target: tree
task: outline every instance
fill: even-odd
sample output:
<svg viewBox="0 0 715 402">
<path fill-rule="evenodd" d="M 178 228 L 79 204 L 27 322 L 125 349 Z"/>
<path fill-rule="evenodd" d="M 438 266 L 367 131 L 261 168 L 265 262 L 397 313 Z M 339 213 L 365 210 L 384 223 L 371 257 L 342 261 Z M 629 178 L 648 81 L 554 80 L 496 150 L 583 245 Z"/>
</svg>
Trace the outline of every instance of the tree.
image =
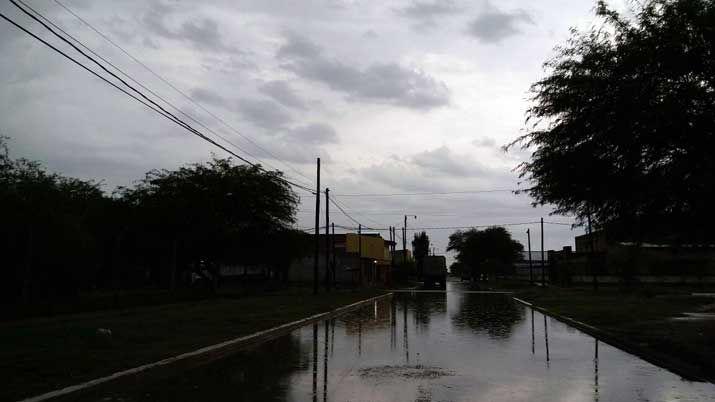
<svg viewBox="0 0 715 402">
<path fill-rule="evenodd" d="M 47 172 L 39 162 L 11 158 L 4 138 L 0 136 L 0 209 L 2 213 L 0 229 L 0 253 L 3 257 L 3 277 L 2 298 L 11 300 L 21 298 L 26 302 L 39 298 L 49 298 L 56 295 L 75 296 L 79 289 L 88 287 L 92 280 L 90 272 L 97 263 L 103 245 L 97 241 L 96 225 L 102 218 L 101 210 L 108 200 L 104 196 L 98 183 L 63 176 Z"/>
<path fill-rule="evenodd" d="M 646 241 L 703 243 L 714 239 L 710 228 L 715 222 L 715 183 L 712 179 L 715 163 L 712 153 L 715 146 L 715 2 L 711 0 L 649 0 L 633 11 L 633 17 L 627 18 L 610 9 L 603 0 L 598 2 L 597 15 L 603 19 L 603 27 L 585 32 L 572 31 L 572 37 L 545 66 L 550 73 L 532 86 L 533 105 L 528 111 L 527 122 L 533 123 L 526 134 L 511 144 L 534 150 L 530 161 L 519 165 L 520 175 L 531 183 L 529 192 L 537 204 L 554 204 L 556 213 L 574 215 L 583 223 L 591 216 L 595 226 L 608 228 L 612 237 L 628 238 L 637 242 Z"/>
<path fill-rule="evenodd" d="M 424 259 L 429 253 L 430 245 L 430 241 L 428 235 L 423 231 L 419 233 L 415 233 L 412 242 L 413 255 L 417 265 L 418 274 L 421 275 L 423 271 Z"/>
<path fill-rule="evenodd" d="M 471 270 L 473 280 L 485 275 L 494 275 L 498 273 L 506 273 L 520 257 L 523 247 L 519 242 L 512 239 L 510 233 L 502 227 L 491 227 L 484 230 L 471 229 L 466 231 L 458 231 L 450 235 L 447 251 L 456 251 L 456 261 Z"/>
<path fill-rule="evenodd" d="M 236 165 L 229 159 L 214 159 L 206 164 L 198 163 L 185 166 L 173 171 L 165 170 L 150 171 L 133 189 L 124 188 L 119 191 L 121 199 L 133 212 L 135 244 L 139 247 L 149 247 L 143 251 L 151 255 L 157 246 L 165 250 L 165 255 L 174 254 L 170 259 L 173 263 L 169 270 L 169 277 L 174 278 L 178 271 L 190 270 L 215 284 L 219 266 L 225 264 L 255 265 L 273 263 L 276 270 L 284 270 L 285 259 L 274 257 L 278 248 L 282 257 L 290 257 L 295 250 L 282 242 L 296 237 L 286 233 L 294 222 L 298 198 L 287 183 L 281 179 L 281 173 L 265 171 L 257 166 Z"/>
</svg>

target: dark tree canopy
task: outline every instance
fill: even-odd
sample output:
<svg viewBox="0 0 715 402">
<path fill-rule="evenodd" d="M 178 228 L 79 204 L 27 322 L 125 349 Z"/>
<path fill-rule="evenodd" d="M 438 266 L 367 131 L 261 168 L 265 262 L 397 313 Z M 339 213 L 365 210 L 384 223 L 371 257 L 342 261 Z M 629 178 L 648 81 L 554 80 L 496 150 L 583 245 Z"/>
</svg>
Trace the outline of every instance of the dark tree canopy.
<svg viewBox="0 0 715 402">
<path fill-rule="evenodd" d="M 447 250 L 457 252 L 456 261 L 473 274 L 494 274 L 508 271 L 520 257 L 523 247 L 519 242 L 512 239 L 510 233 L 502 227 L 491 227 L 484 230 L 471 229 L 466 231 L 457 231 L 450 235 Z"/>
<path fill-rule="evenodd" d="M 429 253 L 430 246 L 430 242 L 429 237 L 426 232 L 423 231 L 419 233 L 415 233 L 412 242 L 413 255 L 417 265 L 418 270 L 421 274 L 422 271 L 424 259 Z"/>
<path fill-rule="evenodd" d="M 638 241 L 648 240 L 701 242 L 714 240 L 709 228 L 715 221 L 715 182 L 712 178 L 715 167 L 715 2 L 711 0 L 646 0 L 629 19 L 613 11 L 602 1 L 598 1 L 597 14 L 605 21 L 602 27 L 586 32 L 572 31 L 572 37 L 545 66 L 550 75 L 532 85 L 533 105 L 528 112 L 529 132 L 514 143 L 534 150 L 531 160 L 519 166 L 521 176 L 531 182 L 529 193 L 537 204 L 555 204 L 557 213 L 574 215 L 583 223 L 590 213 L 596 226 L 611 228 L 619 235 Z"/>
<path fill-rule="evenodd" d="M 173 287 L 180 283 L 188 287 L 190 280 L 189 270 L 195 273 L 211 272 L 215 284 L 220 265 L 259 265 L 275 276 L 285 276 L 291 261 L 308 251 L 306 234 L 292 229 L 298 198 L 278 172 L 268 172 L 258 167 L 236 165 L 229 159 L 214 159 L 206 163 L 192 164 L 173 170 L 151 171 L 132 188 L 120 188 L 111 197 L 105 194 L 98 183 L 72 178 L 49 172 L 38 162 L 11 158 L 4 138 L 0 137 L 0 250 L 3 280 L 0 284 L 0 300 L 33 301 L 73 297 L 84 291 L 99 289 L 122 289 L 134 287 Z"/>
<path fill-rule="evenodd" d="M 138 227 L 143 226 L 143 232 L 154 236 L 178 242 L 182 261 L 195 265 L 200 263 L 213 264 L 223 263 L 252 265 L 267 262 L 268 256 L 276 255 L 270 249 L 279 247 L 277 241 L 294 222 L 294 212 L 299 199 L 278 172 L 266 172 L 259 167 L 233 164 L 230 159 L 214 159 L 208 163 L 188 165 L 172 171 L 165 170 L 149 172 L 134 188 L 120 190 L 121 198 L 128 206 Z"/>
</svg>

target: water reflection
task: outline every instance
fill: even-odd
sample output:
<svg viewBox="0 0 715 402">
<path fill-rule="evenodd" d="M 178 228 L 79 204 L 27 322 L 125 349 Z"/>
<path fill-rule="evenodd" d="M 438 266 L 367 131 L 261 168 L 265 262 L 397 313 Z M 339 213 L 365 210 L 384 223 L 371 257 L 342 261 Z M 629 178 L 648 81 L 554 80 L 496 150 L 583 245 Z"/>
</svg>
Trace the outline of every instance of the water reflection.
<svg viewBox="0 0 715 402">
<path fill-rule="evenodd" d="M 417 294 L 399 295 L 338 318 L 311 325 L 228 358 L 169 378 L 119 390 L 100 391 L 82 396 L 84 400 L 121 401 L 325 401 L 587 401 L 679 400 L 698 401 L 715 401 L 714 384 L 685 382 L 674 375 L 570 328 L 535 311 L 515 303 L 505 296 L 455 293 L 439 294 Z M 542 338 L 545 352 L 536 351 Z M 526 346 L 531 339 L 531 354 Z"/>
<path fill-rule="evenodd" d="M 476 332 L 485 332 L 491 337 L 495 339 L 505 339 L 510 337 L 513 329 L 516 324 L 523 320 L 525 309 L 515 303 L 508 297 L 503 295 L 485 294 L 465 294 L 463 298 L 457 313 L 452 316 L 452 320 L 457 327 L 469 329 Z"/>
<path fill-rule="evenodd" d="M 550 359 L 549 350 L 548 329 L 547 324 L 547 318 L 544 314 L 543 319 L 544 317 L 544 336 L 545 342 L 546 358 L 546 362 L 548 368 L 549 366 Z"/>
</svg>

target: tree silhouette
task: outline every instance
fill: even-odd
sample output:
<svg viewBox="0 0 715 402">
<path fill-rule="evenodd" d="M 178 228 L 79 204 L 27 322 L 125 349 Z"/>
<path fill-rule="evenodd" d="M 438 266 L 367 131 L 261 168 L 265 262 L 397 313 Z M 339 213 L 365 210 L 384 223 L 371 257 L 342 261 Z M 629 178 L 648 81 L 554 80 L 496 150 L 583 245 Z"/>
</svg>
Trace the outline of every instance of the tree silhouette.
<svg viewBox="0 0 715 402">
<path fill-rule="evenodd" d="M 429 236 L 423 231 L 419 233 L 415 233 L 412 242 L 413 255 L 415 260 L 417 264 L 417 269 L 420 276 L 423 273 L 424 259 L 429 253 L 430 243 Z"/>
<path fill-rule="evenodd" d="M 484 230 L 471 229 L 466 231 L 458 231 L 450 235 L 447 250 L 457 252 L 456 258 L 457 262 L 462 264 L 470 270 L 473 278 L 478 278 L 482 275 L 492 275 L 506 272 L 513 267 L 513 263 L 519 258 L 524 246 L 512 239 L 510 233 L 502 227 L 491 227 Z"/>
<path fill-rule="evenodd" d="M 595 225 L 615 229 L 613 233 L 639 241 L 657 237 L 659 241 L 686 241 L 697 243 L 714 239 L 710 228 L 715 221 L 715 186 L 711 176 L 715 169 L 712 151 L 715 146 L 715 2 L 708 0 L 650 0 L 633 10 L 634 16 L 628 19 L 609 8 L 604 1 L 599 1 L 596 13 L 604 22 L 602 27 L 584 32 L 572 31 L 572 37 L 546 65 L 550 75 L 532 85 L 534 105 L 529 109 L 527 121 L 533 123 L 529 132 L 512 143 L 533 150 L 531 161 L 520 164 L 520 175 L 533 183 L 528 192 L 535 200 L 535 204 L 555 204 L 557 213 L 574 214 L 582 223 L 591 215 Z"/>
</svg>

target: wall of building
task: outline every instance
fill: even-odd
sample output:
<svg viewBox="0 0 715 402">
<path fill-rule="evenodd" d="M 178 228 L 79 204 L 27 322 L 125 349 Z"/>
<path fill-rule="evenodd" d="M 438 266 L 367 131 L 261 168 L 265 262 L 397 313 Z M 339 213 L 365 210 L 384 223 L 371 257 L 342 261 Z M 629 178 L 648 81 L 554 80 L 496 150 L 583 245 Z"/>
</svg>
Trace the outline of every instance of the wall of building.
<svg viewBox="0 0 715 402">
<path fill-rule="evenodd" d="M 381 237 L 373 236 L 364 236 L 366 235 L 359 236 L 356 234 L 348 233 L 346 236 L 346 252 L 360 254 L 362 257 L 375 260 L 389 260 L 389 250 L 385 242 Z M 363 248 L 361 252 L 359 252 L 359 247 Z"/>
</svg>

